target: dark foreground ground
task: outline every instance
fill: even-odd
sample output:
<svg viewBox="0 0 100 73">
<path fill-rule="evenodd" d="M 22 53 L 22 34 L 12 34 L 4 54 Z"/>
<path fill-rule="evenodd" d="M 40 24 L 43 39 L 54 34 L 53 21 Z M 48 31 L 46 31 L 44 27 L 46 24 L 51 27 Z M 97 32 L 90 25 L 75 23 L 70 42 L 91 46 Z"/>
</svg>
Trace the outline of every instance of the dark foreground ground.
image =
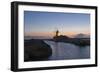
<svg viewBox="0 0 100 73">
<path fill-rule="evenodd" d="M 29 40 L 25 40 L 24 43 L 24 61 L 35 61 L 39 60 L 37 61 L 42 60 L 47 60 L 48 57 L 52 55 L 52 50 L 50 46 L 46 44 L 43 40 L 33 39 Z"/>
<path fill-rule="evenodd" d="M 90 39 L 84 38 L 68 38 L 64 36 L 59 36 L 61 37 L 55 37 L 52 39 L 47 39 L 39 40 L 41 39 L 36 39 L 24 40 L 24 60 L 25 62 L 30 61 L 43 61 L 41 60 L 45 61 L 43 60 L 48 60 L 48 59 L 52 54 L 52 48 L 47 44 L 43 41 L 44 40 L 48 40 L 56 42 L 61 42 L 70 43 L 80 46 L 86 46 L 90 45 Z"/>
</svg>

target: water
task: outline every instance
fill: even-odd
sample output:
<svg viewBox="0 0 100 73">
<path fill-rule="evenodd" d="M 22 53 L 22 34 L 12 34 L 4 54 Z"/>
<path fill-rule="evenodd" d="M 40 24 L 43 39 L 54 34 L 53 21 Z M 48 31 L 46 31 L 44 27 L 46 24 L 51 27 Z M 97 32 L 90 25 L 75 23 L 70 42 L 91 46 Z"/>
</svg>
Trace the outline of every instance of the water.
<svg viewBox="0 0 100 73">
<path fill-rule="evenodd" d="M 60 42 L 56 43 L 52 41 L 45 41 L 46 44 L 47 42 L 48 46 L 49 44 L 52 49 L 52 56 L 49 57 L 49 60 L 57 60 L 70 59 L 85 59 L 90 58 L 90 46 L 85 46 L 83 47 L 77 46 L 73 44 Z"/>
</svg>

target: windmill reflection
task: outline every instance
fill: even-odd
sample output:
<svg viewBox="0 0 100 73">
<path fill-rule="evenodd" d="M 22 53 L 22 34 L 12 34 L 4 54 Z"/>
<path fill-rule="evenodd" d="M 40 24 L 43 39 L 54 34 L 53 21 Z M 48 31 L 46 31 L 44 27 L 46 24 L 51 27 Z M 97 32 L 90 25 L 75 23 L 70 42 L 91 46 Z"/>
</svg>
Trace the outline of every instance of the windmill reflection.
<svg viewBox="0 0 100 73">
<path fill-rule="evenodd" d="M 54 45 L 55 49 L 55 55 L 58 60 L 59 58 L 60 52 L 58 46 L 59 45 L 58 41 L 56 37 L 58 37 L 60 32 L 59 32 L 58 28 L 55 33 L 54 39 L 55 43 L 55 47 Z"/>
</svg>

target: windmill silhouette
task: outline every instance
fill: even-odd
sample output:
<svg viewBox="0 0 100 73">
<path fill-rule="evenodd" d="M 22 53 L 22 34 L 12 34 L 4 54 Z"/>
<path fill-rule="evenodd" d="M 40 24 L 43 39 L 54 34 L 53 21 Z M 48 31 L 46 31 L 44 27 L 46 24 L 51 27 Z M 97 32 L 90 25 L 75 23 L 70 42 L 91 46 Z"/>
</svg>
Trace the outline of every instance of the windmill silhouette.
<svg viewBox="0 0 100 73">
<path fill-rule="evenodd" d="M 56 35 L 54 36 L 58 37 L 59 35 L 59 30 L 57 28 L 56 33 Z"/>
<path fill-rule="evenodd" d="M 56 26 L 55 31 L 55 36 L 53 37 L 57 37 L 60 36 L 62 32 L 61 33 L 62 28 L 60 27 L 59 26 L 63 26 L 61 25 L 60 24 L 57 28 Z M 59 28 L 59 29 L 58 30 L 58 28 Z M 60 30 L 60 31 L 59 32 L 59 30 Z"/>
</svg>

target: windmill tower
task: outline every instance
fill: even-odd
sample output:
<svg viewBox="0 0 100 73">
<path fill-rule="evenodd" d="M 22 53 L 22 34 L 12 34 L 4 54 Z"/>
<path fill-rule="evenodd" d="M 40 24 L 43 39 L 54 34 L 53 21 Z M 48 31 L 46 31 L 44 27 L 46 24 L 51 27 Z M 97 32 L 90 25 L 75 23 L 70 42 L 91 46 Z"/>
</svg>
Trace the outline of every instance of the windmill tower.
<svg viewBox="0 0 100 73">
<path fill-rule="evenodd" d="M 56 36 L 55 34 L 56 38 L 59 34 L 59 30 L 56 30 Z"/>
</svg>

